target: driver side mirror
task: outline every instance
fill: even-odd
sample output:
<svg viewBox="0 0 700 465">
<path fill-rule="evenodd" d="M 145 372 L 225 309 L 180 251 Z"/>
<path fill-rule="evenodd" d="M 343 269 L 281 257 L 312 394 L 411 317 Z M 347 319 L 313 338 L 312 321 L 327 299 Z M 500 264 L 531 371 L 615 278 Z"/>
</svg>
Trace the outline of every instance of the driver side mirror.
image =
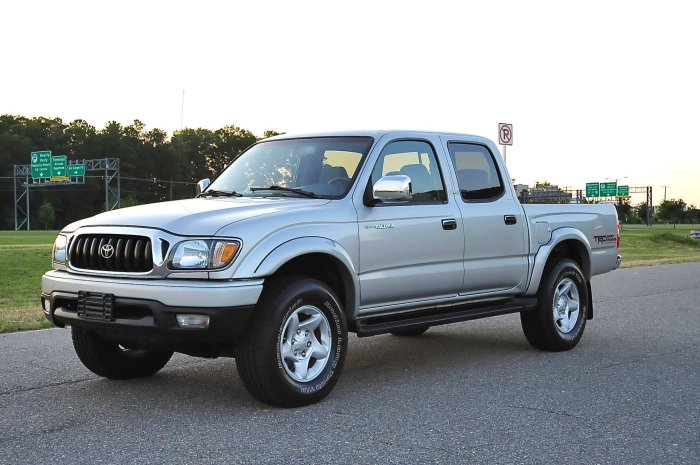
<svg viewBox="0 0 700 465">
<path fill-rule="evenodd" d="M 206 178 L 199 181 L 198 182 L 196 186 L 196 194 L 198 195 L 208 188 L 211 182 L 208 178 Z"/>
<path fill-rule="evenodd" d="M 392 203 L 410 201 L 412 198 L 412 189 L 410 177 L 405 175 L 388 175 L 379 179 L 373 186 L 373 200 L 385 203 Z"/>
</svg>

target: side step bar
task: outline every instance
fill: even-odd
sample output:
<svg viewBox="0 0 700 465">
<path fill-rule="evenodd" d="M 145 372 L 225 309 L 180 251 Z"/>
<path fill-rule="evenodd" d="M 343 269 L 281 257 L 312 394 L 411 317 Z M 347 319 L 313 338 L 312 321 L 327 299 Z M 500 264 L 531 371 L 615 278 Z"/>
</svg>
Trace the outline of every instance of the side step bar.
<svg viewBox="0 0 700 465">
<path fill-rule="evenodd" d="M 535 309 L 537 305 L 537 299 L 533 297 L 519 297 L 493 302 L 480 302 L 447 307 L 438 307 L 398 313 L 367 316 L 358 318 L 356 322 L 356 332 L 359 337 L 373 336 L 394 331 L 408 330 L 428 326 L 434 326 L 512 313 L 527 311 Z"/>
</svg>

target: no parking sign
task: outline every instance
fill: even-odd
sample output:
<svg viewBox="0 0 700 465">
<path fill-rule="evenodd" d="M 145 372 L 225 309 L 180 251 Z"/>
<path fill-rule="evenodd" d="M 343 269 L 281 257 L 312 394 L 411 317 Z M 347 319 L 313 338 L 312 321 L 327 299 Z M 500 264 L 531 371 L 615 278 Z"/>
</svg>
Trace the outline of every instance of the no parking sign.
<svg viewBox="0 0 700 465">
<path fill-rule="evenodd" d="M 499 123 L 498 127 L 499 141 L 500 145 L 513 145 L 513 125 L 506 123 Z"/>
</svg>

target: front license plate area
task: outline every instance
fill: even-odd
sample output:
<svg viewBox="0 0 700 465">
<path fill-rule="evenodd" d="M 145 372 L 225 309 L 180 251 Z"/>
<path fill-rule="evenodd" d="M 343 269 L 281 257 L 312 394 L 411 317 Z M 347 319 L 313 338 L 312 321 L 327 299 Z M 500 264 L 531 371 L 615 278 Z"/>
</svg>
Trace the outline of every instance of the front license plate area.
<svg viewBox="0 0 700 465">
<path fill-rule="evenodd" d="M 105 321 L 113 321 L 114 295 L 112 294 L 107 294 L 79 291 L 78 296 L 77 308 L 78 316 L 85 319 Z"/>
</svg>

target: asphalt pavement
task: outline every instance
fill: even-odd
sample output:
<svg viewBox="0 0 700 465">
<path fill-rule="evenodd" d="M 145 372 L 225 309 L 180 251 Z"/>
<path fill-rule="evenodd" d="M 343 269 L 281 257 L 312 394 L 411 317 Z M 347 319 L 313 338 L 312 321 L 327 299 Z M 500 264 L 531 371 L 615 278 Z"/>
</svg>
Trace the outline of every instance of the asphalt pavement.
<svg viewBox="0 0 700 465">
<path fill-rule="evenodd" d="M 56 329 L 0 335 L 0 464 L 147 464 L 151 463 L 350 464 L 470 463 L 579 464 L 700 464 L 700 263 L 617 270 L 593 279 L 595 314 L 577 348 L 566 353 L 546 353 L 530 348 L 522 333 L 517 314 L 433 328 L 418 338 L 401 338 L 389 335 L 366 338 L 351 337 L 344 373 L 330 396 L 319 404 L 292 410 L 272 408 L 254 400 L 239 381 L 233 359 L 206 360 L 177 355 L 158 375 L 140 380 L 112 381 L 95 376 L 82 366 L 72 349 L 69 330 Z"/>
</svg>

